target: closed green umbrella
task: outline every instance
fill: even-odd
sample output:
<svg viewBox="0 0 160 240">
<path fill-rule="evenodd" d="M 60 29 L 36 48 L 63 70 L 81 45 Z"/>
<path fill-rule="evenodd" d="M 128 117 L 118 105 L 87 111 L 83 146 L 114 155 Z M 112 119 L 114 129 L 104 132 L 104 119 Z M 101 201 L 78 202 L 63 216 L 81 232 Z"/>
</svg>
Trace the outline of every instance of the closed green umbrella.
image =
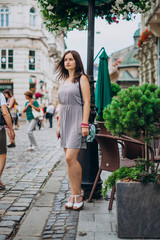
<svg viewBox="0 0 160 240">
<path fill-rule="evenodd" d="M 111 88 L 109 72 L 108 67 L 108 56 L 104 49 L 102 53 L 99 58 L 100 58 L 99 62 L 98 73 L 98 77 L 96 85 L 95 96 L 95 103 L 97 110 L 98 115 L 102 117 L 103 111 L 103 110 L 107 105 L 111 103 L 112 96 L 112 92 Z"/>
</svg>

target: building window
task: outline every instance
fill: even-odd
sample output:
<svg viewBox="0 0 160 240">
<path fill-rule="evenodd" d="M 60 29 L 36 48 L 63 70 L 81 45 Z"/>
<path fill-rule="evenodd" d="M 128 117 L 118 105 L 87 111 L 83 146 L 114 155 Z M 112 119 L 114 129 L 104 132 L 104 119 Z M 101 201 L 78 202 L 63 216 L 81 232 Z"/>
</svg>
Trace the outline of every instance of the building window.
<svg viewBox="0 0 160 240">
<path fill-rule="evenodd" d="M 11 90 L 9 91 L 13 92 L 13 82 L 12 84 L 10 79 L 5 79 L 5 82 L 4 79 L 0 79 L 0 92 L 2 92 L 6 89 Z"/>
<path fill-rule="evenodd" d="M 9 25 L 9 11 L 8 7 L 2 7 L 0 10 L 0 26 L 3 27 L 8 27 Z"/>
<path fill-rule="evenodd" d="M 13 69 L 13 50 L 8 50 L 8 69 Z"/>
<path fill-rule="evenodd" d="M 29 70 L 35 70 L 35 51 L 33 50 L 29 50 Z"/>
<path fill-rule="evenodd" d="M 1 49 L 0 52 L 1 63 L 0 66 L 1 69 L 13 69 L 13 56 L 14 58 L 13 54 L 13 50 L 9 49 Z"/>
<path fill-rule="evenodd" d="M 35 27 L 36 25 L 36 12 L 34 8 L 31 8 L 30 11 L 30 27 Z"/>
</svg>

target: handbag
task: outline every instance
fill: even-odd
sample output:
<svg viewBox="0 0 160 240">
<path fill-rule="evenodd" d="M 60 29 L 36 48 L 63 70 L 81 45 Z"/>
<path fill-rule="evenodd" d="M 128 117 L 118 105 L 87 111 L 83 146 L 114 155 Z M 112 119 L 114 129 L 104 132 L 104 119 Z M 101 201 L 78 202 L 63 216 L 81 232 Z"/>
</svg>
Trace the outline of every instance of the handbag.
<svg viewBox="0 0 160 240">
<path fill-rule="evenodd" d="M 7 124 L 4 118 L 1 108 L 1 105 L 0 108 L 0 125 L 5 126 L 3 125 L 7 125 Z M 9 108 L 6 106 L 8 111 L 9 112 L 12 123 L 13 123 L 13 119 L 10 112 Z"/>
<path fill-rule="evenodd" d="M 89 123 L 89 135 L 85 137 L 85 141 L 88 142 L 93 142 L 93 141 L 95 138 L 96 131 L 97 127 L 97 123 Z M 83 109 L 83 101 L 81 88 L 80 83 L 80 77 L 79 79 L 79 90 L 81 99 L 82 107 L 82 111 Z"/>
<path fill-rule="evenodd" d="M 36 111 L 33 107 L 32 109 L 32 113 L 34 117 L 34 119 L 38 119 L 42 117 L 43 117 L 43 112 L 41 108 L 40 107 L 40 112 Z"/>
</svg>

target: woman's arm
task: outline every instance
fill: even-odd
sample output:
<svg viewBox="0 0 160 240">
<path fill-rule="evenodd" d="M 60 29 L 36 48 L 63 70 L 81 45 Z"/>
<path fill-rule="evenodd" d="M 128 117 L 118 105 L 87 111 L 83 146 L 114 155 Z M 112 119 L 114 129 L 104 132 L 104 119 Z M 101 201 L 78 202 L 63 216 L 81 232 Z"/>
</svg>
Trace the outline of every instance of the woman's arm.
<svg viewBox="0 0 160 240">
<path fill-rule="evenodd" d="M 38 105 L 38 106 L 33 105 L 34 101 L 33 99 L 28 105 L 29 105 L 37 111 L 40 112 L 40 107 L 37 101 L 36 100 L 35 104 Z"/>
<path fill-rule="evenodd" d="M 60 118 L 61 110 L 61 106 L 60 104 L 59 111 L 59 117 L 57 123 L 57 127 L 56 134 L 58 138 L 60 127 Z"/>
<path fill-rule="evenodd" d="M 32 103 L 31 107 L 33 107 L 36 111 L 40 112 L 40 107 L 35 107 Z"/>
<path fill-rule="evenodd" d="M 90 112 L 90 87 L 88 79 L 85 75 L 82 75 L 80 80 L 80 84 L 82 93 L 83 101 L 83 121 L 82 123 L 88 124 Z M 83 127 L 82 128 L 82 135 L 83 137 L 89 135 L 89 128 Z"/>
<path fill-rule="evenodd" d="M 26 111 L 30 105 L 28 105 L 29 103 L 27 105 L 23 110 L 23 112 L 27 112 Z"/>
<path fill-rule="evenodd" d="M 11 109 L 14 105 L 15 101 L 14 97 L 11 97 L 8 108 Z"/>
<path fill-rule="evenodd" d="M 10 115 L 6 106 L 7 105 L 1 105 L 1 108 L 3 115 L 8 127 L 9 127 L 11 136 L 11 139 L 14 140 L 15 136 L 14 129 L 13 131 L 13 126 Z"/>
<path fill-rule="evenodd" d="M 90 112 L 90 87 L 88 79 L 85 75 L 82 75 L 81 77 L 80 84 L 82 92 L 83 102 L 84 103 L 83 106 L 83 123 L 88 123 Z"/>
</svg>

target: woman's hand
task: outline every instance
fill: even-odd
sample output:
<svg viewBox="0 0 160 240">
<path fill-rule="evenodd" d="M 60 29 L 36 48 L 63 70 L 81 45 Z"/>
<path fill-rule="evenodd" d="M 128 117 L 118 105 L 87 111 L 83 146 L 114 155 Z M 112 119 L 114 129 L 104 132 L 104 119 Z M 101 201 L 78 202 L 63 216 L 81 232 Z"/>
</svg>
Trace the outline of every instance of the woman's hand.
<svg viewBox="0 0 160 240">
<path fill-rule="evenodd" d="M 58 139 L 60 136 L 60 127 L 57 127 L 56 134 Z"/>
<path fill-rule="evenodd" d="M 29 101 L 27 105 L 28 107 L 33 105 L 32 104 L 31 102 L 30 102 Z"/>
<path fill-rule="evenodd" d="M 82 126 L 81 130 L 82 128 L 82 136 L 84 137 L 89 135 L 89 128 L 85 128 L 87 127 L 83 128 Z"/>
<path fill-rule="evenodd" d="M 32 100 L 29 102 L 31 107 L 33 107 L 34 100 Z"/>
</svg>

